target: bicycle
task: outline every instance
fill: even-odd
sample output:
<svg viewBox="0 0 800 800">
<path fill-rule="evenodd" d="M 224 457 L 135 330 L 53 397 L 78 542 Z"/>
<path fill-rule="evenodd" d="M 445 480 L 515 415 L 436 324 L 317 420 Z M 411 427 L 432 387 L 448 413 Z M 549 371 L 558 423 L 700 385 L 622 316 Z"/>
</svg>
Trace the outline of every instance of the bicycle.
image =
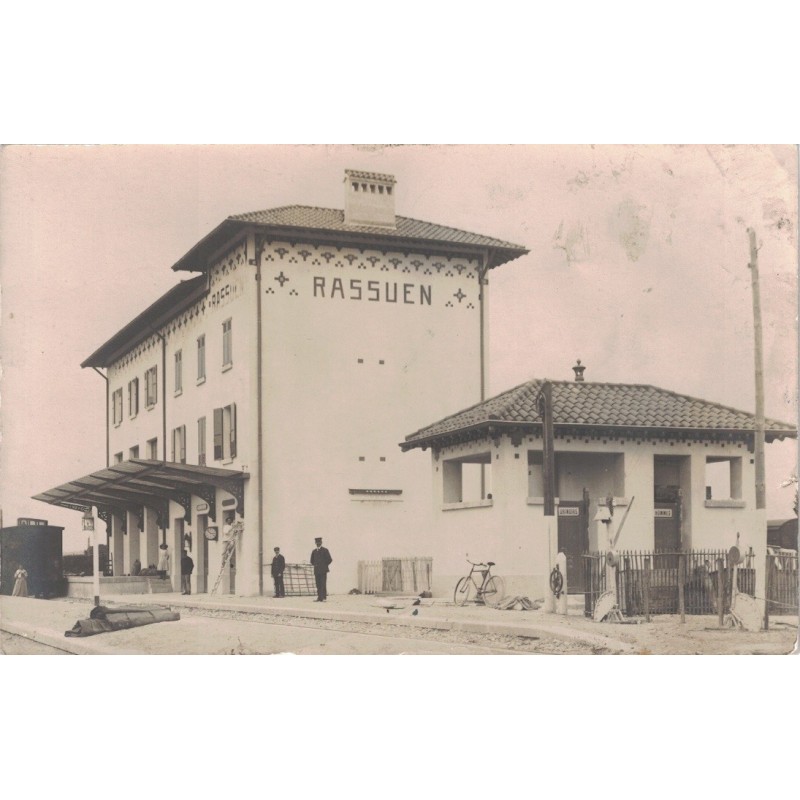
<svg viewBox="0 0 800 800">
<path fill-rule="evenodd" d="M 462 606 L 474 599 L 476 603 L 482 602 L 489 607 L 497 607 L 505 595 L 505 586 L 502 578 L 491 575 L 491 567 L 496 564 L 490 561 L 485 563 L 477 562 L 472 562 L 467 558 L 468 563 L 472 565 L 469 574 L 459 580 L 455 588 L 454 601 L 456 605 Z M 480 586 L 474 576 L 477 573 L 481 575 L 481 581 Z"/>
</svg>

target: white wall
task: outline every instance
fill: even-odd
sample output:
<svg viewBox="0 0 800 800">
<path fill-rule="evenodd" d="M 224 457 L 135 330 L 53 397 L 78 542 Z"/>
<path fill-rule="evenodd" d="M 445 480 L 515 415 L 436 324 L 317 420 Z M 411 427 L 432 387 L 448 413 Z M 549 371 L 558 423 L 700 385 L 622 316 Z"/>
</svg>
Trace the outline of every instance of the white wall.
<svg viewBox="0 0 800 800">
<path fill-rule="evenodd" d="M 328 583 L 333 592 L 347 591 L 357 585 L 357 560 L 390 556 L 430 556 L 429 526 L 430 492 L 428 458 L 417 450 L 403 455 L 398 445 L 410 432 L 480 399 L 479 312 L 476 261 L 416 254 L 273 242 L 262 253 L 265 390 L 265 552 L 279 545 L 288 562 L 307 561 L 317 535 L 323 537 L 334 558 Z M 372 499 L 350 494 L 350 489 L 400 489 L 400 499 Z"/>
<path fill-rule="evenodd" d="M 601 439 L 580 440 L 556 438 L 557 470 L 566 470 L 570 474 L 559 473 L 557 486 L 570 492 L 556 500 L 581 500 L 583 485 L 590 491 L 589 527 L 590 549 L 607 549 L 608 535 L 616 536 L 626 511 L 630 509 L 615 546 L 617 550 L 650 549 L 654 547 L 654 456 L 686 456 L 689 460 L 688 469 L 681 469 L 677 477 L 683 489 L 683 528 L 685 547 L 727 549 L 736 543 L 736 532 L 741 532 L 741 544 L 762 553 L 766 540 L 766 525 L 755 508 L 754 471 L 746 446 L 706 442 L 680 443 Z M 506 436 L 497 443 L 486 440 L 445 448 L 431 456 L 433 505 L 430 531 L 424 533 L 432 545 L 435 594 L 449 596 L 458 577 L 467 571 L 466 552 L 474 560 L 495 560 L 495 572 L 506 579 L 508 593 L 542 597 L 549 569 L 548 550 L 557 539 L 557 517 L 544 517 L 542 498 L 529 495 L 530 487 L 541 486 L 541 480 L 527 474 L 540 468 L 528 465 L 527 451 L 541 449 L 541 439 L 528 437 L 516 448 Z M 493 499 L 481 504 L 444 504 L 444 461 L 485 451 L 489 446 L 492 452 Z M 741 503 L 707 505 L 705 501 L 704 471 L 706 455 L 736 454 L 742 456 L 744 490 Z M 593 521 L 597 506 L 613 491 L 616 511 L 608 531 L 602 523 Z M 589 451 L 587 460 L 582 460 L 582 447 Z"/>
</svg>

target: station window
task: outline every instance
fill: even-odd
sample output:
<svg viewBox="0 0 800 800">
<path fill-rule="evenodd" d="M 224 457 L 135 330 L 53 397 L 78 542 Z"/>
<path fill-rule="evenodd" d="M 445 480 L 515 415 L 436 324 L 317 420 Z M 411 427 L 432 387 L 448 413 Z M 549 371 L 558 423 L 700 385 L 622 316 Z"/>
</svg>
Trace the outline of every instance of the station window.
<svg viewBox="0 0 800 800">
<path fill-rule="evenodd" d="M 706 500 L 740 500 L 742 496 L 742 457 L 715 456 L 707 456 L 705 470 Z"/>
<path fill-rule="evenodd" d="M 232 365 L 232 320 L 228 319 L 222 323 L 223 336 L 222 340 L 223 362 L 223 368 Z"/>
<path fill-rule="evenodd" d="M 206 417 L 202 417 L 198 419 L 197 435 L 198 445 L 198 465 L 202 466 L 206 466 Z"/>
<path fill-rule="evenodd" d="M 153 460 L 158 460 L 158 441 L 156 437 L 147 441 L 147 458 Z"/>
<path fill-rule="evenodd" d="M 129 449 L 129 458 L 132 459 L 138 459 L 139 457 L 139 446 L 137 445 L 138 446 L 134 446 Z"/>
<path fill-rule="evenodd" d="M 113 423 L 115 426 L 120 424 L 123 419 L 123 399 L 122 388 L 114 390 L 112 397 L 112 403 L 113 407 L 112 411 L 113 415 Z"/>
<path fill-rule="evenodd" d="M 227 461 L 235 458 L 237 453 L 236 438 L 236 405 L 232 404 L 221 408 L 215 408 L 213 420 L 214 430 L 214 460 L 222 460 Z"/>
<path fill-rule="evenodd" d="M 157 402 L 157 367 L 153 366 L 146 371 L 145 376 L 145 393 L 146 397 L 145 401 L 148 408 L 153 407 Z"/>
<path fill-rule="evenodd" d="M 462 457 L 445 460 L 443 464 L 443 500 L 445 504 L 476 502 L 489 499 L 491 494 L 491 452 L 485 452 Z"/>
<path fill-rule="evenodd" d="M 186 445 L 185 425 L 173 429 L 172 434 L 172 461 L 183 464 L 186 463 Z"/>
<path fill-rule="evenodd" d="M 139 406 L 139 380 L 137 377 L 128 382 L 128 392 L 129 414 L 130 417 L 134 417 L 138 414 Z"/>
<path fill-rule="evenodd" d="M 119 452 L 114 455 L 114 463 L 119 464 L 117 463 L 122 463 L 123 459 L 123 452 Z"/>
<path fill-rule="evenodd" d="M 180 394 L 182 391 L 182 350 L 175 351 L 174 360 L 174 390 L 175 394 Z"/>
<path fill-rule="evenodd" d="M 197 381 L 201 382 L 205 380 L 206 376 L 205 349 L 205 334 L 199 336 L 197 340 Z"/>
</svg>

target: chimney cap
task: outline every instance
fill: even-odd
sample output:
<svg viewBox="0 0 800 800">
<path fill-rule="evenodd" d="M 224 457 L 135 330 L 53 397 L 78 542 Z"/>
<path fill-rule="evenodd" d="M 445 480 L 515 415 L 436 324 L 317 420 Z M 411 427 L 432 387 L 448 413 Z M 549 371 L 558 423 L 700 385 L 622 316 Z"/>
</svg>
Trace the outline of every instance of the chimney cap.
<svg viewBox="0 0 800 800">
<path fill-rule="evenodd" d="M 581 360 L 577 358 L 577 363 L 572 368 L 575 373 L 575 382 L 583 382 L 584 380 L 583 374 L 586 368 L 586 367 L 581 365 Z"/>
<path fill-rule="evenodd" d="M 345 180 L 352 178 L 363 180 L 382 181 L 380 182 L 395 184 L 396 180 L 394 176 L 390 174 L 386 174 L 350 169 L 345 169 Z"/>
</svg>

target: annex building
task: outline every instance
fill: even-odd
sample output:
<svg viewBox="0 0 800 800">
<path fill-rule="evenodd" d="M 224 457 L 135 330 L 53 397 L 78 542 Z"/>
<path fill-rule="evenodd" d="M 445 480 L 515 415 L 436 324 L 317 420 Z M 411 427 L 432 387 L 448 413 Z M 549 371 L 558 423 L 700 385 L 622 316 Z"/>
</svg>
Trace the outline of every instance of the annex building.
<svg viewBox="0 0 800 800">
<path fill-rule="evenodd" d="M 42 501 L 97 514 L 106 521 L 114 575 L 130 575 L 134 564 L 157 565 L 164 542 L 172 555 L 172 588 L 179 589 L 178 558 L 185 547 L 195 562 L 192 591 L 207 592 L 222 573 L 221 591 L 245 595 L 272 594 L 269 563 L 277 545 L 289 562 L 306 562 L 316 537 L 322 535 L 334 558 L 328 587 L 336 594 L 357 586 L 358 561 L 388 557 L 429 556 L 440 550 L 430 538 L 430 473 L 423 453 L 403 454 L 397 444 L 407 432 L 484 398 L 487 372 L 487 307 L 490 271 L 528 252 L 524 247 L 487 236 L 395 215 L 395 179 L 388 175 L 347 170 L 344 179 L 344 210 L 294 205 L 228 217 L 171 267 L 188 276 L 88 356 L 81 366 L 98 370 L 107 380 L 108 466 L 37 496 Z M 222 568 L 223 532 L 233 522 L 242 522 L 234 559 Z"/>
<path fill-rule="evenodd" d="M 510 595 L 546 596 L 549 575 L 559 552 L 565 553 L 569 593 L 585 592 L 582 556 L 589 552 L 644 550 L 670 552 L 706 549 L 751 548 L 758 564 L 763 564 L 767 545 L 767 511 L 756 509 L 754 451 L 756 419 L 749 413 L 650 385 L 588 382 L 579 360 L 572 381 L 534 379 L 423 427 L 403 439 L 403 451 L 429 450 L 434 492 L 430 534 L 437 544 L 437 588 L 445 592 L 464 571 L 466 552 L 476 560 L 494 560 Z M 553 510 L 548 514 L 545 509 L 546 413 L 551 417 Z M 765 441 L 798 436 L 795 426 L 767 418 Z M 544 387 L 548 387 L 549 411 L 545 412 Z"/>
</svg>

